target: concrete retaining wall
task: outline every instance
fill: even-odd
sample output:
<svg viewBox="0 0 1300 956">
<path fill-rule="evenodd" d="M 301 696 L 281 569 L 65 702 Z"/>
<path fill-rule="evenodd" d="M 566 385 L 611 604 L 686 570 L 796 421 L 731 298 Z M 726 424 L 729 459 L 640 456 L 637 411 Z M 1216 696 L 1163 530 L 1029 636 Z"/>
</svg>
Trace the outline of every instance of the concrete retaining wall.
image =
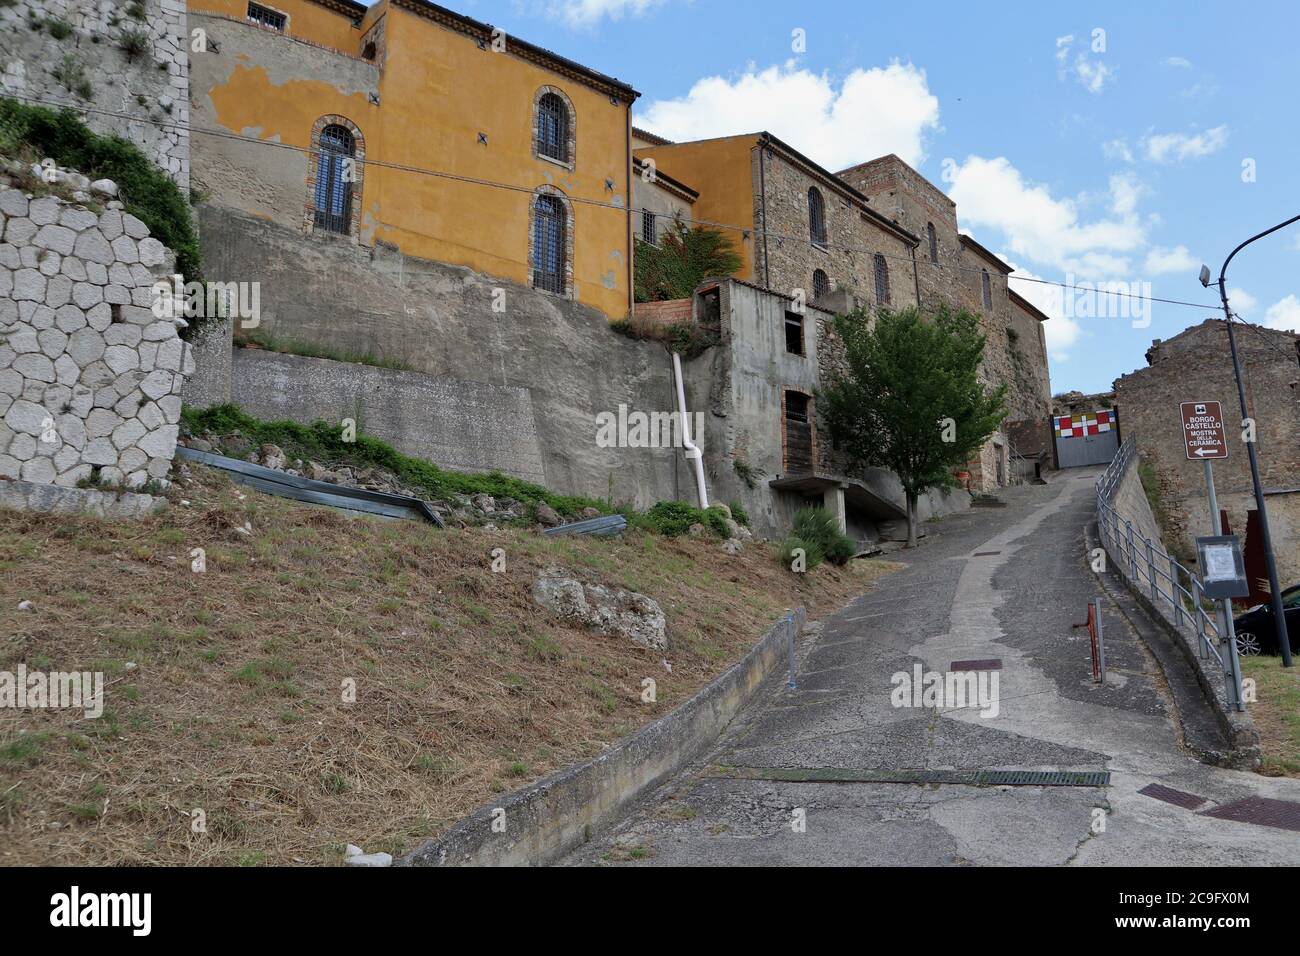
<svg viewBox="0 0 1300 956">
<path fill-rule="evenodd" d="M 635 733 L 602 755 L 553 775 L 532 786 L 503 797 L 493 806 L 484 806 L 443 835 L 398 861 L 398 865 L 419 866 L 490 865 L 545 865 L 591 839 L 597 830 L 613 822 L 633 801 L 707 750 L 763 681 L 784 662 L 791 624 L 784 620 L 773 626 L 743 659 L 670 714 Z M 805 609 L 800 608 L 792 616 L 796 637 L 805 624 Z"/>
<path fill-rule="evenodd" d="M 532 459 L 522 468 L 554 491 L 627 501 L 644 508 L 659 500 L 691 494 L 691 477 L 677 448 L 603 448 L 597 445 L 598 414 L 617 414 L 621 403 L 634 410 L 669 412 L 675 408 L 671 358 L 660 344 L 632 340 L 613 331 L 600 311 L 540 291 L 491 278 L 462 267 L 412 258 L 381 242 L 372 249 L 320 235 L 311 236 L 215 205 L 199 209 L 206 275 L 213 281 L 260 282 L 261 315 L 256 334 L 345 354 L 369 355 L 436 379 L 495 388 L 509 399 L 506 409 L 482 409 L 504 429 L 506 413 L 528 414 L 518 428 L 533 431 L 542 469 Z M 252 395 L 258 408 L 283 402 L 298 408 L 306 422 L 336 413 L 338 394 L 302 391 L 292 398 L 273 393 Z M 393 440 L 408 447 L 442 442 L 417 416 L 403 415 Z M 473 468 L 503 467 L 499 455 L 490 461 L 465 457 L 463 451 L 430 459 L 439 466 Z M 254 387 L 239 384 L 244 365 L 236 366 L 232 398 L 243 405 Z M 690 411 L 702 410 L 704 398 L 687 394 Z M 374 394 L 373 401 L 395 401 L 395 394 Z"/>
<path fill-rule="evenodd" d="M 386 441 L 404 453 L 460 471 L 498 471 L 540 484 L 546 479 L 530 391 L 478 382 L 434 377 L 418 373 L 245 348 L 233 349 L 231 399 L 249 414 L 265 420 L 288 419 L 306 423 L 318 419 L 335 422 L 352 417 L 360 431 Z"/>
</svg>

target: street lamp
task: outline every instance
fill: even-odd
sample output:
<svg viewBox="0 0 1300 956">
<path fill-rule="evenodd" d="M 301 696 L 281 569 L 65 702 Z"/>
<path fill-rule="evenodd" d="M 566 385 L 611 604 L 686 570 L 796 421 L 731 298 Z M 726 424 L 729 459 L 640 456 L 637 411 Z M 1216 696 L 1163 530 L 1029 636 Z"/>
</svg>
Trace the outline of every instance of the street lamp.
<svg viewBox="0 0 1300 956">
<path fill-rule="evenodd" d="M 1284 666 L 1292 667 L 1292 657 L 1280 586 L 1272 544 L 1254 440 L 1246 443 L 1269 581 L 1271 606 Z M 1253 242 L 1300 220 L 1300 214 L 1248 239 L 1237 246 L 1222 264 L 1218 284 L 1225 317 L 1242 418 L 1248 418 L 1246 396 L 1226 288 L 1226 269 L 1237 253 Z M 1201 284 L 1208 288 L 1210 276 L 1208 268 L 1203 265 L 1200 277 Z"/>
</svg>

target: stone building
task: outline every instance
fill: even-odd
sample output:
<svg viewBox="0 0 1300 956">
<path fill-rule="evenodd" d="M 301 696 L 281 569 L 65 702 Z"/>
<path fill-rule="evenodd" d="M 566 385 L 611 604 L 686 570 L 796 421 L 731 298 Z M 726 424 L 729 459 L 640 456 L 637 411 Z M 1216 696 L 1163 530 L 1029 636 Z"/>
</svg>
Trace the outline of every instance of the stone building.
<svg viewBox="0 0 1300 956">
<path fill-rule="evenodd" d="M 655 162 L 657 170 L 685 180 L 700 191 L 693 209 L 697 219 L 722 224 L 744 264 L 736 277 L 814 304 L 836 290 L 846 291 L 856 304 L 902 307 L 917 303 L 914 255 L 918 237 L 874 209 L 857 190 L 771 134 L 762 132 L 686 143 L 661 142 L 634 149 L 637 159 Z"/>
<path fill-rule="evenodd" d="M 956 204 L 898 156 L 891 154 L 841 171 L 837 175 L 860 191 L 876 210 L 920 237 L 916 278 L 921 303 L 930 310 L 944 304 L 978 314 L 987 341 L 981 377 L 987 385 L 1008 384 L 1008 418 L 968 467 L 973 489 L 986 490 L 1005 484 L 1014 471 L 1011 459 L 1018 456 L 1009 436 L 1045 427 L 1050 410 L 1050 388 L 1045 338 L 1042 323 L 1050 318 L 1010 289 L 1007 278 L 1013 271 L 1004 261 L 959 229 Z"/>
<path fill-rule="evenodd" d="M 369 6 L 352 0 L 189 0 L 190 27 L 204 30 L 209 43 L 192 57 L 193 126 L 220 135 L 201 137 L 193 177 L 210 204 L 267 220 L 313 243 L 388 244 L 413 257 L 452 264 L 599 309 L 611 320 L 627 316 L 632 300 L 630 108 L 638 93 L 622 82 L 426 0 L 382 0 Z"/>
<path fill-rule="evenodd" d="M 842 309 L 847 292 L 836 293 L 842 301 L 798 309 L 795 299 L 742 280 L 730 279 L 703 285 L 689 302 L 699 323 L 713 324 L 719 344 L 685 366 L 684 377 L 689 408 L 704 412 L 703 452 L 710 499 L 721 502 L 741 501 L 749 514 L 755 532 L 768 538 L 786 534 L 796 511 L 810 504 L 827 508 L 853 540 L 864 546 L 884 538 L 905 538 L 905 495 L 895 475 L 882 467 L 850 472 L 835 453 L 817 415 L 817 394 L 843 354 L 833 326 L 836 308 Z M 970 502 L 965 493 L 932 492 L 918 501 L 919 519 L 960 509 Z"/>
<path fill-rule="evenodd" d="M 1246 449 L 1241 439 L 1239 404 L 1224 320 L 1209 319 L 1166 340 L 1155 340 L 1146 354 L 1148 366 L 1115 380 L 1115 400 L 1126 436 L 1135 438 L 1141 462 L 1151 466 L 1168 519 L 1168 545 L 1191 554 L 1195 536 L 1211 533 L 1202 463 L 1187 460 L 1180 416 L 1180 402 L 1219 401 L 1222 406 L 1229 445 L 1227 459 L 1213 463 L 1217 498 L 1233 532 L 1247 536 L 1248 575 L 1251 570 L 1248 524 L 1255 507 Z M 1284 587 L 1300 581 L 1300 335 L 1237 322 L 1234 331 L 1245 382 L 1249 417 L 1254 420 L 1257 452 L 1275 550 Z"/>
</svg>

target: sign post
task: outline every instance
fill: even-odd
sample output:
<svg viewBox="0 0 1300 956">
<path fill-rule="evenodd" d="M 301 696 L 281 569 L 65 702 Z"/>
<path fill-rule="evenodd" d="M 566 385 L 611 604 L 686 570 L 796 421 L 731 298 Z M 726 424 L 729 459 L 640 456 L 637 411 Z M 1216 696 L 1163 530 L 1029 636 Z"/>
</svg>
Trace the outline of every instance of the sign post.
<svg viewBox="0 0 1300 956">
<path fill-rule="evenodd" d="M 1187 460 L 1203 462 L 1211 524 L 1209 537 L 1197 538 L 1201 576 L 1206 596 L 1220 600 L 1220 630 L 1225 657 L 1225 677 L 1229 687 L 1229 704 L 1242 711 L 1240 666 L 1236 644 L 1231 598 L 1248 593 L 1241 565 L 1240 545 L 1236 538 L 1223 536 L 1213 477 L 1213 459 L 1227 459 L 1227 446 L 1221 404 L 1215 401 L 1180 403 L 1180 409 Z"/>
</svg>

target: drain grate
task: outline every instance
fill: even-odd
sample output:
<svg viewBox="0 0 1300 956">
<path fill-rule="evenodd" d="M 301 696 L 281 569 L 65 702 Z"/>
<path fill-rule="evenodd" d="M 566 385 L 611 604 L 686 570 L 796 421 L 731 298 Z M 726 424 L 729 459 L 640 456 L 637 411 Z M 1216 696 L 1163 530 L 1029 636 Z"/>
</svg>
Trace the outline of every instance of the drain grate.
<svg viewBox="0 0 1300 956">
<path fill-rule="evenodd" d="M 1003 669 L 1001 659 L 977 659 L 973 660 L 953 661 L 950 665 L 950 671 L 954 672 L 999 670 Z"/>
<path fill-rule="evenodd" d="M 1194 810 L 1208 801 L 1204 798 L 1158 784 L 1152 783 L 1139 790 L 1140 794 L 1187 809 Z"/>
<path fill-rule="evenodd" d="M 1096 787 L 1109 785 L 1110 773 L 1105 771 L 1034 771 L 1012 770 L 990 770 L 977 772 L 976 785 L 1047 786 L 1077 786 Z"/>
<path fill-rule="evenodd" d="M 1300 832 L 1300 803 L 1259 797 L 1251 797 L 1222 805 L 1200 814 L 1204 816 L 1277 828 Z"/>
<path fill-rule="evenodd" d="M 1000 550 L 993 551 L 975 552 L 973 556 L 977 557 L 984 556 L 996 556 L 1001 554 L 1003 552 Z"/>
<path fill-rule="evenodd" d="M 763 768 L 715 766 L 706 771 L 708 775 L 745 779 L 781 782 L 828 783 L 893 783 L 929 785 L 1001 786 L 1051 786 L 1098 787 L 1110 785 L 1110 773 L 1105 771 L 957 770 L 823 768 Z"/>
</svg>

